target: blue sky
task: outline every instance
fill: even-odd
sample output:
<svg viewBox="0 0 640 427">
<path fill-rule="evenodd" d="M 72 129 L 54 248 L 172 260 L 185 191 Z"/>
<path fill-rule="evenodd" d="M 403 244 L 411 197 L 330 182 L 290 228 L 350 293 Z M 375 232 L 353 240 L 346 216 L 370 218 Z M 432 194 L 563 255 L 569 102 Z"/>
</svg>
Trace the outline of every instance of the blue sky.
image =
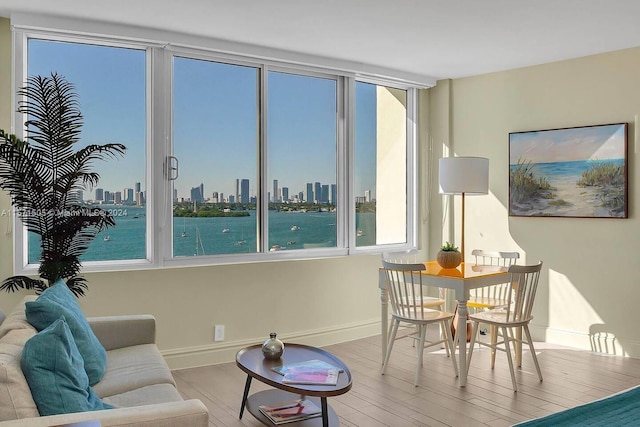
<svg viewBox="0 0 640 427">
<path fill-rule="evenodd" d="M 236 178 L 250 178 L 251 193 L 257 193 L 257 88 L 258 74 L 257 69 L 182 58 L 176 58 L 174 65 L 174 154 L 180 159 L 180 175 L 175 184 L 180 197 L 189 197 L 190 188 L 204 182 L 206 198 L 214 191 L 232 194 Z M 77 44 L 29 40 L 29 75 L 59 73 L 76 86 L 85 123 L 82 134 L 82 144 L 122 143 L 128 148 L 125 157 L 96 163 L 94 168 L 102 175 L 98 187 L 118 192 L 140 181 L 145 190 L 146 101 L 145 96 L 146 61 L 144 50 L 119 49 Z M 337 125 L 335 80 L 304 77 L 270 71 L 268 79 L 269 190 L 273 179 L 278 179 L 280 187 L 289 187 L 290 196 L 306 189 L 306 182 L 336 183 L 336 129 Z M 356 173 L 356 195 L 363 195 L 365 190 L 375 191 L 375 86 L 359 82 L 357 86 Z M 93 198 L 93 191 L 84 197 Z"/>
<path fill-rule="evenodd" d="M 618 125 L 608 125 L 543 131 L 514 133 L 510 134 L 510 164 L 516 164 L 520 158 L 535 163 L 544 163 L 564 161 L 623 159 L 625 154 L 626 143 L 624 126 Z"/>
</svg>

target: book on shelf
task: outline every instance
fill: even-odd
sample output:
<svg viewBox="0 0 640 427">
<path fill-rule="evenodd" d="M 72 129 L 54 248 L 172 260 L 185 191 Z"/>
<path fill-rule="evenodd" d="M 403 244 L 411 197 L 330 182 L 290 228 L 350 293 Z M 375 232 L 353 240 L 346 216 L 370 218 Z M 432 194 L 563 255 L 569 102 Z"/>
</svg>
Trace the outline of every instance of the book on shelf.
<svg viewBox="0 0 640 427">
<path fill-rule="evenodd" d="M 321 409 L 311 401 L 306 399 L 297 399 L 270 405 L 263 405 L 259 406 L 259 410 L 272 422 L 276 425 L 305 420 L 311 418 L 317 417 L 321 415 Z"/>
<path fill-rule="evenodd" d="M 293 368 L 297 368 L 301 367 L 308 368 L 316 368 L 335 369 L 339 371 L 339 372 L 343 372 L 343 370 L 327 362 L 320 360 L 315 359 L 313 360 L 303 361 L 285 365 L 281 365 L 272 367 L 271 369 L 276 372 L 284 376 L 288 369 Z"/>
</svg>

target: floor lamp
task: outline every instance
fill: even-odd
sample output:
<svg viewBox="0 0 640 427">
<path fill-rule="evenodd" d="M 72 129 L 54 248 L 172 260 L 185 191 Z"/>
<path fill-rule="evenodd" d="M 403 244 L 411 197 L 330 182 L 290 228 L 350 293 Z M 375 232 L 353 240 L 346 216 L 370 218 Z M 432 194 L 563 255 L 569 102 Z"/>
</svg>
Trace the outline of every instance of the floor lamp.
<svg viewBox="0 0 640 427">
<path fill-rule="evenodd" d="M 489 161 L 487 158 L 475 157 L 447 157 L 439 159 L 439 185 L 441 194 L 461 194 L 462 198 L 461 252 L 463 263 L 465 256 L 465 242 L 464 238 L 465 230 L 465 195 L 477 195 L 488 194 L 489 178 Z"/>
</svg>

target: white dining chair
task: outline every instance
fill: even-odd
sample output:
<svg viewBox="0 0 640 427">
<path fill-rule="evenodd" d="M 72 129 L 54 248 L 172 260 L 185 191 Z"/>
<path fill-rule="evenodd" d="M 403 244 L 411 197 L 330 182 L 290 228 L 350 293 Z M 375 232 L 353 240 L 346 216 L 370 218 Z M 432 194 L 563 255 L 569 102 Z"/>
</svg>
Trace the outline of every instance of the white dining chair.
<svg viewBox="0 0 640 427">
<path fill-rule="evenodd" d="M 390 303 L 392 320 L 388 337 L 387 349 L 380 374 L 384 374 L 388 364 L 395 340 L 399 338 L 409 337 L 417 340 L 418 361 L 413 385 L 418 386 L 423 360 L 423 349 L 434 346 L 444 344 L 447 355 L 451 359 L 456 377 L 458 376 L 458 368 L 454 353 L 453 338 L 450 329 L 450 323 L 454 314 L 425 307 L 423 303 L 425 288 L 422 282 L 420 271 L 425 270 L 425 264 L 409 264 L 395 263 L 384 260 L 382 261 Z M 439 334 L 439 339 L 434 341 L 428 341 L 426 337 L 427 326 L 432 324 L 439 325 L 444 334 L 444 338 Z M 416 334 L 397 337 L 397 333 L 401 324 L 415 326 Z"/>
<path fill-rule="evenodd" d="M 507 296 L 507 289 L 511 283 L 503 283 L 501 284 L 479 288 L 471 290 L 467 306 L 470 313 L 494 309 L 506 306 L 509 302 Z M 513 251 L 494 251 L 475 249 L 471 252 L 474 259 L 475 265 L 486 266 L 508 267 L 517 263 L 520 256 L 519 252 Z M 489 338 L 491 342 L 495 342 L 497 332 L 495 326 L 489 325 Z M 495 350 L 492 349 L 491 358 L 491 369 L 495 364 Z"/>
<path fill-rule="evenodd" d="M 514 391 L 517 391 L 517 387 L 511 350 L 511 344 L 518 345 L 526 343 L 529 347 L 540 382 L 543 379 L 533 343 L 528 326 L 533 317 L 532 310 L 538 285 L 539 278 L 543 262 L 533 265 L 513 265 L 508 268 L 510 279 L 506 297 L 509 302 L 506 306 L 470 314 L 469 318 L 473 324 L 472 336 L 467 361 L 467 373 L 469 370 L 475 344 L 490 347 L 493 351 L 498 350 L 506 352 Z M 497 341 L 488 343 L 477 340 L 480 323 L 491 325 L 499 329 L 501 341 Z M 526 340 L 519 338 L 515 332 L 514 328 L 522 328 L 525 334 Z"/>
</svg>

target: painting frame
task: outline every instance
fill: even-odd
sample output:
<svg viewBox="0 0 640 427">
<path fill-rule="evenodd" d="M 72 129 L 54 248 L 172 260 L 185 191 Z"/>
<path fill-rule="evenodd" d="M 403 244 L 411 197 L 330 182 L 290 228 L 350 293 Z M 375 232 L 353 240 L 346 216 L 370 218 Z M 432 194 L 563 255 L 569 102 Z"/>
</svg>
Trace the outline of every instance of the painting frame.
<svg viewBox="0 0 640 427">
<path fill-rule="evenodd" d="M 615 123 L 509 133 L 509 198 L 508 211 L 510 217 L 552 217 L 628 219 L 628 122 Z"/>
</svg>

